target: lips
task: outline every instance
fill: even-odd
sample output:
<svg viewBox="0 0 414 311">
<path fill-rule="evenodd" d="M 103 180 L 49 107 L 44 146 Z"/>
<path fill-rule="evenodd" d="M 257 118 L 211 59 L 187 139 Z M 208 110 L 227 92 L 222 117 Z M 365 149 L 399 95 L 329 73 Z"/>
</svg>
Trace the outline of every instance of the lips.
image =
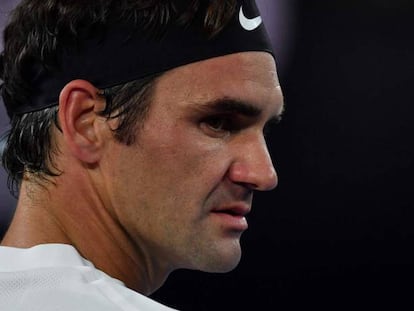
<svg viewBox="0 0 414 311">
<path fill-rule="evenodd" d="M 250 207 L 244 204 L 236 204 L 238 205 L 223 206 L 225 207 L 216 208 L 211 211 L 214 213 L 221 213 L 228 214 L 234 216 L 246 216 L 250 211 Z"/>
<path fill-rule="evenodd" d="M 234 204 L 232 205 L 226 205 L 212 210 L 211 213 L 220 223 L 223 228 L 233 231 L 238 231 L 242 232 L 248 228 L 248 224 L 245 217 L 250 211 L 250 206 L 245 204 Z"/>
</svg>

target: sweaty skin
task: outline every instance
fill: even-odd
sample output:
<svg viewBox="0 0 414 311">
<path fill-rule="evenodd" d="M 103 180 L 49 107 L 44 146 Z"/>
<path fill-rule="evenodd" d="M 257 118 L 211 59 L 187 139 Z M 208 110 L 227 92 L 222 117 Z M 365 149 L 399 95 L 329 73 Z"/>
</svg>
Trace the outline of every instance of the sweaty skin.
<svg viewBox="0 0 414 311">
<path fill-rule="evenodd" d="M 129 287 L 148 295 L 159 288 L 173 269 L 185 268 L 213 272 L 227 272 L 238 264 L 241 255 L 240 236 L 247 228 L 246 214 L 250 211 L 253 191 L 272 190 L 277 184 L 277 176 L 266 146 L 262 130 L 270 120 L 279 116 L 283 109 L 283 98 L 273 57 L 265 52 L 244 52 L 210 59 L 176 68 L 162 75 L 157 81 L 149 111 L 144 123 L 137 127 L 136 143 L 129 146 L 116 142 L 111 133 L 116 123 L 89 112 L 75 123 L 91 139 L 68 139 L 75 136 L 63 123 L 63 135 L 56 131 L 56 139 L 60 152 L 55 159 L 56 165 L 65 172 L 54 180 L 55 184 L 38 187 L 26 180 L 22 185 L 22 195 L 11 227 L 2 244 L 20 247 L 28 247 L 42 243 L 65 243 L 74 245 L 82 255 L 108 274 L 123 281 Z M 87 104 L 93 104 L 102 108 L 102 99 L 88 99 Z M 65 124 L 66 113 L 60 111 L 60 117 Z M 92 147 L 88 144 L 96 140 Z"/>
</svg>

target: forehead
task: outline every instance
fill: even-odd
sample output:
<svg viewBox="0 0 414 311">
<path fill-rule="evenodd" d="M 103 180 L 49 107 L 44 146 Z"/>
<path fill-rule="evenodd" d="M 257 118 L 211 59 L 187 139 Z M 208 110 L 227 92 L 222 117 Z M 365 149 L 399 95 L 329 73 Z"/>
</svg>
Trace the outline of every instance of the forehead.
<svg viewBox="0 0 414 311">
<path fill-rule="evenodd" d="M 165 73 L 158 81 L 154 95 L 156 100 L 166 101 L 164 96 L 168 96 L 171 102 L 171 106 L 194 104 L 213 101 L 222 98 L 232 99 L 253 104 L 259 109 L 267 112 L 272 115 L 278 115 L 282 112 L 283 106 L 283 96 L 281 91 L 276 69 L 275 61 L 269 53 L 263 52 L 243 52 L 210 59 L 190 64 L 176 68 Z"/>
</svg>

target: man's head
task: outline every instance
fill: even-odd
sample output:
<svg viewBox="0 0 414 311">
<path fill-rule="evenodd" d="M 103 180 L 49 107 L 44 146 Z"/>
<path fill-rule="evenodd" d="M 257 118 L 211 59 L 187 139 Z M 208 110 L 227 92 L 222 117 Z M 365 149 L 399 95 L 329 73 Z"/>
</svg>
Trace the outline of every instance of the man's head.
<svg viewBox="0 0 414 311">
<path fill-rule="evenodd" d="M 250 210 L 253 191 L 271 190 L 277 185 L 277 178 L 263 136 L 264 127 L 281 114 L 282 99 L 273 58 L 270 54 L 259 52 L 245 52 L 202 61 L 171 70 L 158 79 L 153 92 L 153 100 L 146 119 L 137 136 L 137 144 L 128 148 L 121 145 L 111 145 L 112 153 L 102 162 L 107 164 L 105 181 L 112 194 L 113 211 L 130 235 L 137 238 L 136 243 L 148 247 L 174 268 L 189 268 L 213 272 L 223 272 L 234 268 L 240 258 L 239 236 L 248 228 L 244 217 Z"/>
<path fill-rule="evenodd" d="M 24 175 L 30 181 L 46 178 L 53 183 L 43 184 L 50 193 L 48 204 L 60 200 L 61 206 L 54 211 L 54 217 L 73 220 L 63 222 L 64 231 L 85 230 L 89 223 L 87 218 L 75 219 L 73 215 L 92 214 L 110 229 L 118 225 L 122 231 L 110 230 L 113 235 L 124 235 L 148 265 L 158 271 L 169 272 L 180 267 L 207 271 L 227 271 L 235 267 L 240 258 L 240 236 L 248 228 L 245 216 L 250 210 L 253 191 L 272 190 L 278 182 L 262 133 L 267 124 L 280 116 L 284 104 L 273 57 L 266 48 L 258 16 L 246 17 L 247 1 L 128 1 L 100 1 L 85 8 L 77 1 L 25 1 L 6 30 L 3 76 L 6 82 L 3 93 L 12 121 L 12 129 L 3 161 L 13 177 L 20 178 Z M 173 49 L 172 41 L 190 49 L 165 50 L 163 59 L 151 58 L 152 54 L 163 54 L 151 46 L 151 53 L 138 54 L 134 58 L 116 59 L 106 67 L 102 62 L 109 50 L 129 55 L 143 38 L 136 28 L 145 30 L 144 40 L 164 40 Z M 119 36 L 121 27 L 114 26 L 114 16 L 125 18 L 134 30 L 125 38 Z M 31 26 L 18 26 L 34 9 L 41 16 L 30 17 Z M 65 205 L 67 199 L 80 201 L 71 209 Z M 24 27 L 36 27 L 42 30 L 33 33 Z M 138 68 L 145 71 L 144 76 L 136 75 Z M 120 77 L 118 83 L 112 82 L 113 76 Z M 18 57 L 12 61 L 13 50 Z M 85 10 L 79 17 L 74 13 Z M 119 48 L 114 42 L 118 42 L 125 50 Z M 23 32 L 30 33 L 24 40 Z M 241 39 L 252 38 L 244 43 Z M 106 41 L 106 30 L 110 35 Z M 103 240 L 112 236 L 99 237 Z"/>
</svg>

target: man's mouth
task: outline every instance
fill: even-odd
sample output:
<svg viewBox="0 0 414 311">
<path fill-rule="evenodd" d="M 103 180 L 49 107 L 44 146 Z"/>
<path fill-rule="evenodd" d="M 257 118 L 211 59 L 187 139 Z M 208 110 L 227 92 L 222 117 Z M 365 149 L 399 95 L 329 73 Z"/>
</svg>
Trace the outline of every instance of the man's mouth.
<svg viewBox="0 0 414 311">
<path fill-rule="evenodd" d="M 245 204 L 232 204 L 228 205 L 224 205 L 214 209 L 210 212 L 218 218 L 222 226 L 230 230 L 235 231 L 244 231 L 248 228 L 248 224 L 245 216 L 249 213 L 251 209 L 249 205 Z"/>
</svg>

